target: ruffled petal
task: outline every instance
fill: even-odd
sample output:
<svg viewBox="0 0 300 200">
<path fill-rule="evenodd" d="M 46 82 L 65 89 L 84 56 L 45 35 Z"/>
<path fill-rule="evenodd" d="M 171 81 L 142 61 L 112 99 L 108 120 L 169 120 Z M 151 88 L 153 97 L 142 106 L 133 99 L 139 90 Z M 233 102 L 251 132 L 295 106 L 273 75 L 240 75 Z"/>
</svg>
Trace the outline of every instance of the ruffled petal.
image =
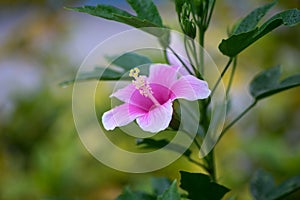
<svg viewBox="0 0 300 200">
<path fill-rule="evenodd" d="M 135 106 L 125 103 L 110 110 L 104 113 L 102 117 L 102 121 L 103 125 L 106 130 L 112 130 L 116 128 L 117 127 L 124 126 L 128 124 L 134 120 L 138 117 L 147 113 L 143 110 Z"/>
<path fill-rule="evenodd" d="M 110 97 L 115 97 L 120 100 L 124 102 L 129 103 L 131 97 L 136 90 L 135 86 L 132 84 L 130 84 L 125 87 L 121 89 L 119 89 L 115 92 L 110 95 Z"/>
<path fill-rule="evenodd" d="M 149 83 L 154 83 L 159 84 L 167 88 L 170 88 L 177 79 L 177 70 L 173 68 L 172 69 L 169 65 L 163 64 L 154 64 L 150 66 L 150 70 L 149 77 L 148 79 Z"/>
<path fill-rule="evenodd" d="M 172 100 L 180 98 L 186 99 L 192 101 L 199 99 L 203 99 L 207 98 L 210 94 L 211 91 L 209 90 L 207 82 L 206 82 L 195 77 L 190 75 L 186 76 L 182 76 L 178 81 L 177 80 L 171 88 L 171 90 L 173 94 Z"/>
<path fill-rule="evenodd" d="M 146 114 L 137 118 L 137 122 L 140 127 L 145 131 L 156 133 L 167 128 L 169 125 L 172 118 L 173 109 L 172 106 L 172 101 L 170 100 L 164 104 L 160 106 L 154 108 Z"/>
</svg>

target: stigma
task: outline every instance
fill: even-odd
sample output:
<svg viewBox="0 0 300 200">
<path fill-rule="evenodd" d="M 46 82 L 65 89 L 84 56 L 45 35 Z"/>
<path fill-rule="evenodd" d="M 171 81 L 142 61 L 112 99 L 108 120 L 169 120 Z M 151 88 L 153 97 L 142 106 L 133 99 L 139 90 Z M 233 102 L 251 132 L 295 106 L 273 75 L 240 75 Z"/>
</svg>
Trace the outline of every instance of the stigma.
<svg viewBox="0 0 300 200">
<path fill-rule="evenodd" d="M 131 81 L 133 82 L 132 83 L 140 93 L 142 95 L 148 98 L 153 102 L 155 106 L 160 106 L 160 104 L 157 100 L 153 95 L 153 93 L 152 88 L 151 88 L 146 76 L 140 76 L 139 74 L 140 70 L 139 69 L 135 67 L 136 68 L 131 69 L 129 73 L 129 76 L 135 79 Z"/>
</svg>

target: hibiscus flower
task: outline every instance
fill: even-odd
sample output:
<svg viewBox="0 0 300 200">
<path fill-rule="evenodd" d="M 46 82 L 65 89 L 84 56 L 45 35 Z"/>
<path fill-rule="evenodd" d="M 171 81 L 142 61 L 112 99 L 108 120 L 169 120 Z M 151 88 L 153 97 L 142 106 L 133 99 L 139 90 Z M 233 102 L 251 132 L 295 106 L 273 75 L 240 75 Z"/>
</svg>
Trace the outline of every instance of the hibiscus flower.
<svg viewBox="0 0 300 200">
<path fill-rule="evenodd" d="M 112 130 L 118 127 L 124 126 L 135 120 L 140 127 L 145 131 L 156 133 L 167 128 L 169 125 L 172 118 L 173 111 L 172 102 L 177 99 L 185 99 L 191 101 L 207 98 L 210 94 L 207 82 L 199 79 L 191 75 L 184 75 L 180 76 L 178 72 L 178 68 L 163 64 L 152 64 L 150 67 L 149 77 L 139 75 L 139 69 L 135 68 L 130 71 L 130 76 L 134 78 L 131 84 L 130 84 L 124 88 L 118 90 L 109 97 L 114 97 L 124 102 L 125 103 L 112 109 L 104 113 L 102 117 L 102 121 L 103 125 L 106 130 Z"/>
</svg>

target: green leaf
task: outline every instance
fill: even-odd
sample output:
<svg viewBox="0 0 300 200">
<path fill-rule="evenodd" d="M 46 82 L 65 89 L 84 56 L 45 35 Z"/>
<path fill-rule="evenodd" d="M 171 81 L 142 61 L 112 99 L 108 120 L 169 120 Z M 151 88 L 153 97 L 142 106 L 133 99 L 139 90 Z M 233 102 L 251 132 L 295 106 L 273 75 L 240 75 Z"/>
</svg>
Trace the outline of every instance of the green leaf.
<svg viewBox="0 0 300 200">
<path fill-rule="evenodd" d="M 191 173 L 183 171 L 180 171 L 181 177 L 181 182 L 180 187 L 188 192 L 188 198 L 198 200 L 220 200 L 228 191 L 229 193 L 229 189 L 212 181 L 211 180 L 209 176 L 204 174 L 198 173 Z"/>
<path fill-rule="evenodd" d="M 160 27 L 153 23 L 145 19 L 141 19 L 135 16 L 125 16 L 117 14 L 114 14 L 114 17 L 119 20 L 118 21 L 134 27 L 136 28 L 151 27 L 155 27 L 160 28 Z M 154 33 L 156 33 L 155 31 Z"/>
<path fill-rule="evenodd" d="M 127 24 L 136 28 L 141 28 L 141 30 L 142 30 L 166 41 L 168 41 L 164 43 L 170 43 L 168 42 L 169 38 L 169 30 L 167 29 L 160 29 L 164 27 L 160 27 L 153 23 L 147 20 L 138 18 L 139 17 L 131 16 L 124 16 L 116 14 L 114 16 L 119 20 L 117 21 Z M 152 28 L 153 27 L 155 28 Z"/>
<path fill-rule="evenodd" d="M 157 140 L 149 138 L 146 138 L 142 139 L 138 139 L 136 142 L 137 145 L 141 145 L 143 149 L 159 149 L 164 147 L 169 144 L 169 141 L 165 139 L 159 140 Z M 170 144 L 166 149 L 170 150 L 175 152 L 182 153 L 183 147 L 177 144 Z M 183 154 L 185 156 L 189 157 L 191 154 L 192 153 L 191 150 L 187 149 Z"/>
<path fill-rule="evenodd" d="M 107 5 L 87 6 L 72 8 L 68 7 L 65 9 L 86 13 L 95 16 L 119 22 L 135 27 L 135 28 L 152 27 L 162 28 L 163 26 L 162 21 L 158 12 L 155 6 L 152 1 L 148 0 L 127 0 L 133 8 L 137 12 L 138 16 L 135 16 L 125 11 L 113 6 Z M 147 29 L 141 29 L 157 37 L 161 37 L 166 34 L 165 31 L 161 30 Z M 141 8 L 143 10 L 137 10 Z"/>
<path fill-rule="evenodd" d="M 150 59 L 148 57 L 135 53 L 131 52 L 127 52 L 120 56 L 108 56 L 106 57 L 107 61 L 111 62 L 112 64 L 122 68 L 124 72 L 117 71 L 113 69 L 109 68 L 101 67 L 96 67 L 91 71 L 84 72 L 77 75 L 76 79 L 67 80 L 59 84 L 61 86 L 67 86 L 74 83 L 76 81 L 101 80 L 105 81 L 110 80 L 128 79 L 128 80 L 132 79 L 127 75 L 129 74 L 124 73 L 135 67 L 137 67 L 143 65 L 152 63 Z M 141 74 L 145 74 L 144 75 L 148 74 L 148 69 L 147 67 L 143 67 L 139 70 L 141 70 Z"/>
<path fill-rule="evenodd" d="M 78 74 L 76 78 L 74 79 L 68 80 L 60 83 L 59 85 L 63 87 L 73 84 L 76 81 L 80 81 L 99 80 L 107 81 L 110 80 L 118 80 L 122 78 L 124 79 L 128 78 L 129 80 L 129 76 L 127 76 L 120 72 L 116 71 L 112 69 L 101 67 L 95 67 L 94 70 L 85 72 Z"/>
<path fill-rule="evenodd" d="M 182 13 L 182 8 L 185 3 L 185 0 L 175 0 L 175 5 L 176 11 L 180 16 L 181 11 Z"/>
<path fill-rule="evenodd" d="M 180 200 L 181 198 L 177 188 L 176 180 L 174 180 L 171 186 L 166 190 L 165 191 L 164 193 L 157 198 L 157 200 Z"/>
<path fill-rule="evenodd" d="M 277 186 L 275 186 L 273 177 L 268 173 L 262 170 L 258 170 L 251 179 L 250 184 L 250 191 L 254 198 L 254 199 L 259 200 L 279 200 L 300 189 L 300 177 L 299 175 L 291 178 L 285 181 Z"/>
<path fill-rule="evenodd" d="M 169 188 L 171 184 L 171 182 L 168 178 L 164 177 L 154 177 L 156 178 L 151 178 L 151 184 L 155 194 L 158 195 L 164 194 L 162 193 Z"/>
<path fill-rule="evenodd" d="M 143 20 L 146 20 L 153 23 L 160 27 L 163 27 L 162 20 L 156 7 L 152 0 L 127 0 L 127 1 L 135 11 L 137 13 L 137 17 Z"/>
<path fill-rule="evenodd" d="M 123 192 L 120 196 L 118 196 L 116 200 L 156 200 L 157 198 L 155 196 L 138 191 L 132 191 L 127 187 L 126 187 Z"/>
<path fill-rule="evenodd" d="M 118 15 L 125 16 L 129 17 L 132 16 L 131 14 L 125 11 L 120 9 L 113 6 L 107 5 L 98 5 L 96 6 L 87 6 L 71 8 L 72 7 L 68 7 L 65 9 L 69 10 L 86 13 L 91 15 L 103 18 L 110 20 L 118 21 L 120 22 L 118 18 L 114 16 L 117 14 Z"/>
<path fill-rule="evenodd" d="M 107 60 L 112 60 L 112 64 L 113 64 L 122 68 L 126 71 L 128 71 L 133 68 L 136 67 L 143 65 L 152 63 L 150 59 L 148 57 L 135 53 L 130 52 L 128 53 L 124 53 L 123 55 L 119 56 L 111 56 L 107 57 Z"/>
<path fill-rule="evenodd" d="M 296 176 L 294 177 L 289 179 L 285 181 L 270 191 L 266 196 L 268 200 L 274 200 L 281 199 L 298 190 L 300 190 L 300 176 Z"/>
<path fill-rule="evenodd" d="M 254 29 L 250 31 L 232 35 L 227 39 L 223 39 L 219 46 L 219 50 L 225 55 L 229 56 L 230 57 L 234 57 L 246 48 L 255 42 L 262 37 L 281 25 L 292 26 L 297 25 L 300 21 L 300 11 L 297 9 L 291 9 L 277 14 L 264 23 L 261 27 L 257 28 Z"/>
<path fill-rule="evenodd" d="M 250 31 L 254 29 L 257 25 L 258 23 L 265 15 L 277 2 L 277 0 L 275 1 L 257 8 L 250 13 L 244 18 L 243 17 L 242 21 L 238 24 L 233 32 L 233 34 L 238 34 Z"/>
<path fill-rule="evenodd" d="M 251 179 L 250 184 L 250 189 L 251 193 L 256 200 L 262 200 L 266 199 L 266 194 L 272 190 L 274 186 L 274 180 L 272 176 L 268 173 L 260 169 L 261 170 L 257 170 Z"/>
<path fill-rule="evenodd" d="M 267 97 L 280 92 L 300 85 L 300 74 L 290 76 L 282 81 L 279 81 L 281 73 L 280 70 L 280 66 L 276 66 L 269 69 L 265 70 L 256 76 L 254 78 L 251 82 L 249 87 L 250 93 L 256 100 L 259 100 Z"/>
<path fill-rule="evenodd" d="M 142 28 L 142 30 L 155 36 L 158 38 L 162 46 L 165 48 L 169 45 L 170 36 L 169 30 L 160 28 L 164 28 L 161 18 L 154 3 L 150 0 L 127 0 L 128 2 L 136 12 L 138 16 L 135 16 L 125 11 L 120 9 L 113 6 L 108 5 L 86 6 L 73 8 L 67 7 L 66 9 L 85 13 L 110 20 L 112 20 L 132 26 L 136 28 Z"/>
</svg>

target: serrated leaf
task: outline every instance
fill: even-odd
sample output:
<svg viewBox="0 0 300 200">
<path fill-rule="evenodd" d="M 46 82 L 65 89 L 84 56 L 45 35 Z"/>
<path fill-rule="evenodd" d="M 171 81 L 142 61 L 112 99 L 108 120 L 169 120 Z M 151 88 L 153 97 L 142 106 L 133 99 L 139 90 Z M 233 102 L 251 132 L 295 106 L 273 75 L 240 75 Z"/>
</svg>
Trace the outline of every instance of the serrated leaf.
<svg viewBox="0 0 300 200">
<path fill-rule="evenodd" d="M 180 153 L 181 154 L 184 149 L 185 148 L 177 144 L 170 144 L 169 146 L 165 147 L 165 146 L 169 144 L 169 141 L 165 139 L 159 140 L 157 140 L 149 138 L 145 138 L 143 139 L 138 139 L 136 142 L 137 145 L 141 145 L 142 148 L 147 149 L 159 149 L 164 147 L 168 150 L 169 150 Z M 191 150 L 187 149 L 183 154 L 185 156 L 189 157 L 191 154 L 192 153 Z"/>
<path fill-rule="evenodd" d="M 225 55 L 226 55 L 230 57 L 234 57 L 246 48 L 255 42 L 262 37 L 281 25 L 292 26 L 297 25 L 300 21 L 300 11 L 297 9 L 293 9 L 285 11 L 284 11 L 275 15 L 267 21 L 260 27 L 247 32 L 232 35 L 227 39 L 223 39 L 219 46 L 219 50 Z"/>
<path fill-rule="evenodd" d="M 135 11 L 137 14 L 138 18 L 143 19 L 144 19 L 157 25 L 161 27 L 163 26 L 162 21 L 162 20 L 156 7 L 152 0 L 127 0 L 127 1 Z"/>
<path fill-rule="evenodd" d="M 282 81 L 279 80 L 281 74 L 280 70 L 280 66 L 276 66 L 269 69 L 265 70 L 256 76 L 254 78 L 251 82 L 249 87 L 250 93 L 256 100 L 259 100 L 267 97 L 280 92 L 300 85 L 300 74 L 290 76 Z"/>
<path fill-rule="evenodd" d="M 165 190 L 163 194 L 156 199 L 158 200 L 179 200 L 181 199 L 180 194 L 178 191 L 177 187 L 176 180 L 174 180 L 170 187 L 166 190 Z"/>
<path fill-rule="evenodd" d="M 272 176 L 268 173 L 262 170 L 257 170 L 251 179 L 250 184 L 250 189 L 251 193 L 256 200 L 262 200 L 266 199 L 266 194 L 272 190 L 274 186 L 274 180 Z"/>
<path fill-rule="evenodd" d="M 250 13 L 244 18 L 242 20 L 236 27 L 234 31 L 233 30 L 233 34 L 238 34 L 251 31 L 252 30 L 256 27 L 258 23 L 265 15 L 277 2 L 277 0 L 275 1 L 257 8 Z"/>
<path fill-rule="evenodd" d="M 228 191 L 229 193 L 229 189 L 212 181 L 211 180 L 209 176 L 204 174 L 198 173 L 191 173 L 183 171 L 180 171 L 181 177 L 181 182 L 180 187 L 188 192 L 188 198 L 198 200 L 220 200 Z"/>
<path fill-rule="evenodd" d="M 151 183 L 153 190 L 153 191 L 156 195 L 160 195 L 166 190 L 170 187 L 171 183 L 171 182 L 168 178 L 164 177 L 154 177 L 156 178 L 151 178 Z"/>
<path fill-rule="evenodd" d="M 289 179 L 285 181 L 276 187 L 271 190 L 266 196 L 268 200 L 276 200 L 281 199 L 296 191 L 300 190 L 300 176 L 296 176 L 294 177 Z"/>
<path fill-rule="evenodd" d="M 134 53 L 130 52 L 128 53 L 124 53 L 123 55 L 119 56 L 112 56 L 106 57 L 109 59 L 107 60 L 112 60 L 112 64 L 113 64 L 122 68 L 126 71 L 128 71 L 133 68 L 136 67 L 143 65 L 152 63 L 150 59 L 148 57 Z"/>
<path fill-rule="evenodd" d="M 122 191 L 124 192 L 115 199 L 118 200 L 156 200 L 157 198 L 155 196 L 148 194 L 145 193 L 140 191 L 132 191 L 127 187 Z"/>
<path fill-rule="evenodd" d="M 149 14 L 146 18 L 144 14 L 143 17 L 135 16 L 125 11 L 113 6 L 107 5 L 98 5 L 96 6 L 87 6 L 71 8 L 67 7 L 66 9 L 85 13 L 95 16 L 123 23 L 132 26 L 136 28 L 151 27 L 161 28 L 163 27 L 162 22 L 158 20 L 156 14 L 153 14 L 152 19 Z M 164 35 L 166 31 L 161 30 L 147 29 L 142 29 L 142 30 L 160 38 Z M 151 3 L 145 3 L 150 6 Z M 158 13 L 157 11 L 157 13 L 160 19 L 160 17 Z M 156 17 L 153 16 L 155 15 Z"/>
</svg>

